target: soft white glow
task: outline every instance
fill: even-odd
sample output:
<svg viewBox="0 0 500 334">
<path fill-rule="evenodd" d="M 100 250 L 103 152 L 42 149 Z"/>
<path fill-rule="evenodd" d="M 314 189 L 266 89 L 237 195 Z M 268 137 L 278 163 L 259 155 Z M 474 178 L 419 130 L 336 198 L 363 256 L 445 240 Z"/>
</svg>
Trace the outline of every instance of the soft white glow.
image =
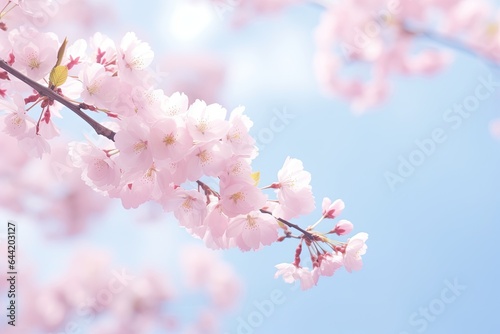
<svg viewBox="0 0 500 334">
<path fill-rule="evenodd" d="M 214 18 L 213 14 L 213 10 L 211 7 L 204 4 L 182 4 L 174 9 L 170 23 L 170 29 L 173 36 L 182 40 L 190 40 L 200 35 L 205 30 L 206 30 Z"/>
</svg>

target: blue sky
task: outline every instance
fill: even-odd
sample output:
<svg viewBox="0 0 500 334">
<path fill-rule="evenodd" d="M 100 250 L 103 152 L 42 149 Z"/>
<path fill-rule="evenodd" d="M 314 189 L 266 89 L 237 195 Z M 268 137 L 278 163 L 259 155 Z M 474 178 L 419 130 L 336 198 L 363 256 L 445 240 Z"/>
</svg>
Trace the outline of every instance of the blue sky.
<svg viewBox="0 0 500 334">
<path fill-rule="evenodd" d="M 229 317 L 224 328 L 226 333 L 333 332 L 341 334 L 500 333 L 500 324 L 495 316 L 500 308 L 500 293 L 495 242 L 500 231 L 500 143 L 492 138 L 488 131 L 488 123 L 499 116 L 500 87 L 496 87 L 460 124 L 445 118 L 450 108 L 474 95 L 476 87 L 486 80 L 500 81 L 500 71 L 486 66 L 478 59 L 458 53 L 452 65 L 437 75 L 430 77 L 393 77 L 394 91 L 389 100 L 380 107 L 363 116 L 357 116 L 350 112 L 348 104 L 322 95 L 312 72 L 313 43 L 312 34 L 321 11 L 309 6 L 295 7 L 277 18 L 259 19 L 239 31 L 229 30 L 227 19 L 216 18 L 197 39 L 181 42 L 162 27 L 177 2 L 161 5 L 158 0 L 138 7 L 137 2 L 123 1 L 120 7 L 121 21 L 129 23 L 114 30 L 115 38 L 128 30 L 136 31 L 158 54 L 182 50 L 212 50 L 228 62 L 228 76 L 220 102 L 229 108 L 245 104 L 248 114 L 255 122 L 252 132 L 256 137 L 263 136 L 278 112 L 292 114 L 287 125 L 272 134 L 256 161 L 253 169 L 262 171 L 262 184 L 272 182 L 287 155 L 301 159 L 313 177 L 312 184 L 318 207 L 323 197 L 342 198 L 347 204 L 342 217 L 353 222 L 357 231 L 366 231 L 370 236 L 363 270 L 350 274 L 341 269 L 333 278 L 322 278 L 314 289 L 302 293 L 274 277 L 274 264 L 292 261 L 295 243 L 287 242 L 247 254 L 232 249 L 222 254 L 246 281 L 246 293 L 238 310 Z M 38 256 L 64 258 L 56 255 L 62 249 L 70 249 L 84 243 L 93 243 L 111 248 L 118 259 L 133 266 L 145 262 L 157 266 L 166 266 L 173 257 L 157 255 L 172 253 L 181 242 L 192 240 L 183 231 L 165 222 L 145 225 L 133 223 L 125 210 L 117 209 L 76 243 L 49 244 L 35 235 L 29 249 L 46 248 L 47 252 Z M 397 173 L 401 158 L 408 160 L 419 148 L 415 141 L 428 141 L 437 129 L 443 139 L 413 172 L 392 188 L 386 181 L 387 172 Z M 269 312 L 263 312 L 255 305 L 280 295 Z M 321 211 L 317 210 L 316 214 L 296 220 L 305 227 L 315 221 Z M 423 45 L 433 43 L 423 40 Z"/>
</svg>

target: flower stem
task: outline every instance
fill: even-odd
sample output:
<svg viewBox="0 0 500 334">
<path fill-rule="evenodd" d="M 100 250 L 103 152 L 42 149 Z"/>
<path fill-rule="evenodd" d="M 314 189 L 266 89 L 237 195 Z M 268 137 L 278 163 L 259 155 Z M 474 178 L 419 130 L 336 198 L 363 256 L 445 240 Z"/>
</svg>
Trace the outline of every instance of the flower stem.
<svg viewBox="0 0 500 334">
<path fill-rule="evenodd" d="M 312 230 L 313 229 L 322 221 L 325 217 L 323 214 L 320 219 L 309 228 L 310 229 Z"/>
<path fill-rule="evenodd" d="M 282 223 L 303 233 L 306 238 L 312 241 L 315 239 L 313 234 L 303 229 L 299 226 L 295 224 L 289 222 L 281 218 L 274 217 L 272 214 L 272 212 L 267 211 L 263 209 L 260 209 L 261 212 L 272 216 L 276 219 Z"/>
<path fill-rule="evenodd" d="M 280 221 L 282 223 L 303 233 L 306 238 L 312 241 L 315 239 L 313 234 L 303 229 L 297 225 L 289 222 L 281 218 L 274 217 L 272 214 L 272 212 L 264 210 L 265 209 L 260 209 L 260 212 L 271 215 L 272 216 L 276 219 Z M 200 188 L 204 191 L 206 195 L 211 194 L 209 193 L 216 195 L 219 199 L 220 197 L 219 193 L 216 192 L 209 186 L 203 182 L 199 180 L 196 181 L 196 182 Z"/>
</svg>

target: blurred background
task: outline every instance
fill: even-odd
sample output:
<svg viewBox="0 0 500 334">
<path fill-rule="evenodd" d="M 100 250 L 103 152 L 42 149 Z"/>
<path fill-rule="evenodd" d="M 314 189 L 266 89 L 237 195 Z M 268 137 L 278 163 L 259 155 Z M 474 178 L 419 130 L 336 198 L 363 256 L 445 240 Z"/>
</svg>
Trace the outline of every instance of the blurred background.
<svg viewBox="0 0 500 334">
<path fill-rule="evenodd" d="M 352 112 L 350 103 L 324 95 L 313 73 L 314 33 L 324 9 L 307 3 L 291 6 L 277 13 L 252 17 L 248 22 L 235 21 L 239 1 L 227 1 L 224 10 L 206 1 L 152 1 L 146 2 L 124 1 L 88 1 L 82 8 L 63 4 L 50 25 L 62 36 L 67 34 L 70 40 L 86 39 L 98 30 L 117 41 L 130 30 L 154 49 L 159 85 L 167 92 L 184 91 L 192 101 L 198 98 L 222 104 L 229 110 L 243 104 L 254 125 L 251 131 L 261 151 L 253 166 L 261 172 L 261 184 L 272 183 L 287 156 L 301 159 L 311 175 L 317 207 L 315 214 L 295 220 L 301 227 L 311 225 L 321 213 L 321 198 L 342 198 L 347 205 L 342 217 L 370 235 L 362 271 L 351 274 L 342 269 L 331 278 L 322 278 L 317 287 L 304 292 L 273 277 L 276 263 L 293 261 L 295 242 L 283 242 L 256 252 L 210 251 L 179 227 L 173 216 L 150 204 L 135 210 L 124 210 L 118 202 L 85 193 L 68 174 L 58 178 L 58 163 L 26 160 L 7 138 L 2 139 L 2 168 L 0 183 L 1 217 L 18 222 L 19 274 L 19 327 L 14 329 L 0 323 L 1 333 L 126 333 L 144 327 L 144 333 L 223 333 L 334 332 L 339 334 L 500 333 L 500 324 L 495 316 L 500 308 L 499 270 L 495 247 L 500 220 L 500 143 L 489 129 L 499 114 L 500 84 L 492 84 L 491 93 L 466 116 L 449 112 L 464 102 L 486 81 L 500 82 L 500 67 L 493 67 L 477 57 L 451 50 L 454 59 L 450 66 L 431 76 L 393 76 L 393 89 L 385 103 L 361 115 Z M 69 113 L 60 124 L 66 138 L 81 139 L 91 129 Z M 125 282 L 119 293 L 102 292 L 118 285 L 117 272 L 124 270 L 135 278 Z M 93 318 L 85 307 L 87 297 L 99 299 L 104 306 Z M 35 330 L 27 320 L 44 325 Z"/>
</svg>

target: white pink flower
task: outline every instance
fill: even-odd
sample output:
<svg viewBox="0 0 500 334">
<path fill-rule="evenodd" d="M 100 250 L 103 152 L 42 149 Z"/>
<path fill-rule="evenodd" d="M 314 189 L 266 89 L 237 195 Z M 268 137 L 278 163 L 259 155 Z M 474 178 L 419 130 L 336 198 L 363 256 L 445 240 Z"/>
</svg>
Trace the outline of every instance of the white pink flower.
<svg viewBox="0 0 500 334">
<path fill-rule="evenodd" d="M 335 233 L 338 235 L 343 235 L 348 234 L 352 231 L 353 227 L 353 225 L 350 221 L 346 220 L 340 220 L 336 225 L 334 229 L 333 228 L 333 233 Z"/>
<path fill-rule="evenodd" d="M 233 154 L 246 157 L 253 158 L 256 156 L 257 152 L 255 145 L 255 140 L 249 135 L 248 130 L 252 127 L 253 123 L 246 115 L 243 115 L 244 107 L 238 107 L 232 111 L 229 121 L 230 122 L 230 126 L 223 140 L 224 142 L 228 143 L 232 150 Z"/>
<path fill-rule="evenodd" d="M 280 205 L 277 208 L 273 213 L 276 216 L 287 220 L 294 217 L 307 214 L 313 211 L 315 207 L 312 191 L 310 184 L 311 178 L 311 174 L 304 170 L 302 162 L 297 159 L 287 157 L 283 166 L 278 173 L 278 183 L 271 186 L 276 189 L 276 191 Z"/>
<path fill-rule="evenodd" d="M 48 75 L 55 64 L 59 43 L 56 35 L 52 33 L 42 33 L 33 28 L 27 28 L 23 26 L 18 30 L 14 30 L 10 31 L 9 36 L 15 58 L 14 66 L 26 74 L 30 78 L 37 81 Z"/>
<path fill-rule="evenodd" d="M 286 263 L 282 263 L 275 266 L 278 270 L 275 275 L 275 279 L 282 275 L 284 281 L 287 283 L 292 283 L 298 280 L 300 281 L 301 287 L 302 290 L 306 290 L 312 287 L 317 284 L 317 276 L 315 277 L 311 271 L 307 268 L 301 267 L 294 264 Z"/>
<path fill-rule="evenodd" d="M 222 208 L 218 200 L 213 196 L 210 203 L 207 207 L 208 212 L 206 216 L 203 224 L 209 229 L 213 238 L 218 238 L 223 236 L 227 229 L 229 225 L 229 217 L 223 213 Z"/>
<path fill-rule="evenodd" d="M 3 131 L 11 136 L 18 138 L 24 137 L 27 133 L 29 127 L 33 127 L 35 123 L 33 119 L 27 114 L 24 108 L 24 102 L 23 98 L 19 95 L 15 95 L 12 100 L 4 99 L 0 99 L 0 110 L 6 111 L 9 114 L 2 116 L 3 120 Z"/>
<path fill-rule="evenodd" d="M 116 77 L 112 77 L 112 74 L 106 71 L 106 68 L 102 65 L 97 63 L 93 63 L 83 67 L 79 74 L 79 78 L 82 82 L 84 88 L 81 97 L 87 104 L 102 108 L 108 106 L 116 97 L 116 93 L 112 87 L 117 80 Z"/>
<path fill-rule="evenodd" d="M 169 117 L 178 116 L 182 115 L 186 113 L 188 109 L 188 98 L 184 93 L 176 92 L 166 99 L 164 104 L 162 105 L 161 110 L 164 115 Z"/>
<path fill-rule="evenodd" d="M 128 32 L 122 39 L 118 51 L 118 58 L 117 60 L 120 74 L 126 78 L 136 78 L 134 72 L 141 71 L 148 67 L 154 59 L 154 53 L 151 49 L 148 43 L 143 42 L 137 38 L 136 34 L 132 32 Z"/>
<path fill-rule="evenodd" d="M 269 215 L 261 213 L 260 211 L 252 211 L 246 214 L 236 216 L 229 221 L 229 226 L 226 233 L 227 237 L 234 240 L 236 245 L 243 251 L 256 250 L 263 246 L 269 245 L 277 240 L 278 236 L 278 225 L 273 217 Z"/>
<path fill-rule="evenodd" d="M 221 183 L 221 198 L 220 202 L 223 212 L 229 217 L 234 217 L 238 215 L 245 215 L 252 211 L 258 210 L 264 206 L 267 198 L 262 192 L 262 191 L 252 184 L 245 182 L 236 182 L 227 184 Z"/>
<path fill-rule="evenodd" d="M 363 264 L 361 256 L 365 254 L 367 249 L 366 241 L 368 238 L 368 234 L 363 232 L 357 234 L 348 240 L 344 255 L 344 265 L 347 271 L 350 272 L 361 269 Z"/>
<path fill-rule="evenodd" d="M 47 140 L 40 135 L 37 135 L 33 126 L 21 140 L 20 138 L 19 144 L 20 148 L 29 154 L 30 156 L 40 158 L 46 153 L 50 153 L 51 149 L 49 144 Z"/>
<path fill-rule="evenodd" d="M 120 152 L 116 159 L 116 163 L 125 171 L 134 172 L 140 171 L 140 175 L 152 165 L 153 161 L 151 150 L 149 146 L 150 130 L 146 125 L 130 120 L 127 122 L 122 122 L 123 128 L 115 134 L 115 143 L 116 147 Z"/>
<path fill-rule="evenodd" d="M 334 219 L 334 218 L 339 216 L 342 212 L 345 207 L 345 205 L 343 201 L 339 199 L 334 201 L 333 204 L 329 198 L 325 197 L 323 200 L 322 205 L 322 214 L 324 218 Z"/>
<path fill-rule="evenodd" d="M 168 211 L 173 210 L 175 217 L 179 220 L 179 224 L 189 229 L 198 227 L 202 225 L 206 215 L 207 209 L 204 195 L 196 191 L 177 188 L 169 200 L 165 201 L 164 206 Z"/>
<path fill-rule="evenodd" d="M 195 181 L 204 175 L 217 177 L 223 171 L 228 159 L 231 155 L 231 153 L 228 146 L 223 143 L 216 141 L 194 146 L 189 155 L 185 158 L 186 162 L 186 171 L 188 179 Z"/>
<path fill-rule="evenodd" d="M 86 143 L 72 142 L 69 146 L 69 154 L 75 167 L 82 168 L 82 179 L 90 186 L 97 190 L 106 191 L 115 187 L 119 184 L 120 178 L 120 171 L 113 160 L 107 155 L 105 151 L 91 144 Z"/>
<path fill-rule="evenodd" d="M 157 161 L 163 160 L 175 162 L 185 157 L 193 147 L 193 141 L 182 121 L 171 118 L 166 118 L 155 123 L 151 130 L 149 141 L 154 159 Z"/>
<path fill-rule="evenodd" d="M 225 136 L 229 127 L 229 123 L 225 119 L 227 112 L 223 107 L 218 104 L 212 104 L 207 106 L 205 102 L 197 100 L 188 109 L 186 122 L 188 130 L 194 141 L 204 143 L 216 140 L 219 140 Z"/>
<path fill-rule="evenodd" d="M 343 266 L 343 257 L 341 254 L 334 252 L 336 253 L 327 253 L 319 256 L 318 262 L 320 263 L 319 270 L 321 275 L 326 276 L 332 276 L 337 270 Z"/>
</svg>

